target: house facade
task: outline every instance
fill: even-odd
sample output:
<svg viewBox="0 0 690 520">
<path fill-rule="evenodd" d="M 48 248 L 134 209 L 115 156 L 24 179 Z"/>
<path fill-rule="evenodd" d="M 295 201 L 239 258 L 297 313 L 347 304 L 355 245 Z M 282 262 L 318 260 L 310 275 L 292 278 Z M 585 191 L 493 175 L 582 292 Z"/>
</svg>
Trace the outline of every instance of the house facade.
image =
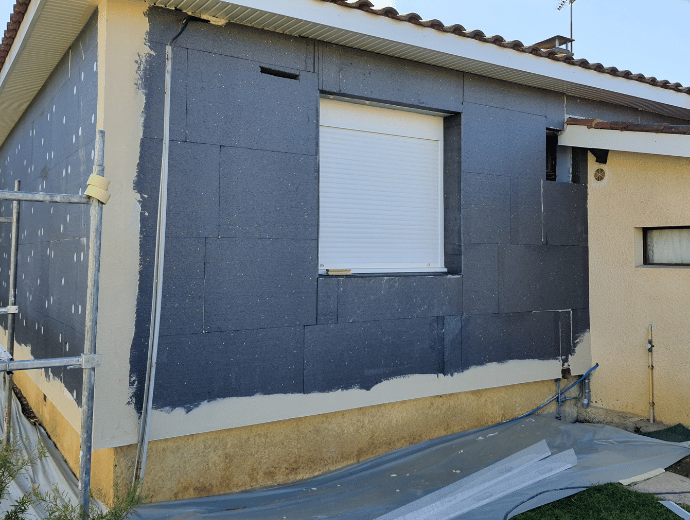
<svg viewBox="0 0 690 520">
<path fill-rule="evenodd" d="M 683 309 L 690 303 L 688 256 L 688 224 L 690 217 L 687 200 L 690 178 L 690 125 L 619 124 L 602 121 L 570 120 L 559 140 L 570 145 L 587 146 L 595 143 L 608 151 L 606 159 L 599 162 L 592 157 L 589 166 L 589 190 L 588 199 L 589 227 L 591 338 L 592 357 L 600 363 L 596 377 L 592 379 L 593 405 L 584 415 L 589 420 L 615 420 L 627 415 L 649 417 L 669 424 L 690 423 L 687 407 L 683 404 L 688 396 L 686 387 L 680 380 L 690 361 L 688 350 L 688 323 Z M 653 346 L 651 389 L 650 394 L 649 341 Z"/>
<path fill-rule="evenodd" d="M 646 81 L 535 49 L 386 10 L 373 11 L 366 1 L 349 4 L 310 0 L 207 3 L 199 12 L 178 3 L 115 1 L 72 3 L 71 23 L 46 51 L 44 78 L 35 78 L 38 43 L 64 14 L 49 0 L 31 0 L 0 74 L 0 102 L 9 116 L 0 136 L 2 190 L 21 180 L 23 190 L 80 193 L 91 170 L 96 128 L 106 131 L 105 168 L 112 196 L 104 211 L 97 349 L 103 364 L 97 369 L 93 481 L 106 500 L 114 482 L 131 482 L 143 415 L 151 421 L 144 489 L 155 500 L 186 498 L 294 481 L 415 442 L 508 419 L 532 409 L 554 393 L 555 381 L 565 374 L 582 375 L 594 363 L 590 320 L 592 215 L 587 213 L 596 145 L 557 142 L 568 117 L 685 125 L 690 117 L 690 95 L 679 86 Z M 87 215 L 77 210 L 22 208 L 16 357 L 51 357 L 79 351 L 82 342 Z M 17 382 L 73 468 L 78 464 L 80 372 L 66 369 L 17 375 Z M 186 27 L 171 46 L 168 150 L 164 146 L 166 47 L 188 19 Z M 164 233 L 158 213 L 162 158 L 167 157 L 167 204 Z M 145 404 L 150 345 L 157 347 L 150 415 Z M 157 319 L 153 298 L 156 262 L 162 271 L 162 301 Z M 2 275 L 8 271 L 7 230 L 3 229 Z M 155 254 L 164 237 L 164 264 Z"/>
</svg>

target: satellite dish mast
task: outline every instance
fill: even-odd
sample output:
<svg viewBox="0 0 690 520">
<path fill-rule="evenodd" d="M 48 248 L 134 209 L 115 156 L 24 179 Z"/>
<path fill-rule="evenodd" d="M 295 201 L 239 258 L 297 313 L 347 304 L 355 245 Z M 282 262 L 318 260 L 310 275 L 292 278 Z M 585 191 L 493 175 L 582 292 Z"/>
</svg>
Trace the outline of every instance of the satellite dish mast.
<svg viewBox="0 0 690 520">
<path fill-rule="evenodd" d="M 577 0 L 561 0 L 557 8 L 558 11 L 562 10 L 562 9 L 568 2 L 570 5 L 570 39 L 573 40 L 573 18 L 572 5 Z M 573 50 L 573 44 L 571 40 L 570 44 L 570 49 L 569 49 L 572 54 Z"/>
</svg>

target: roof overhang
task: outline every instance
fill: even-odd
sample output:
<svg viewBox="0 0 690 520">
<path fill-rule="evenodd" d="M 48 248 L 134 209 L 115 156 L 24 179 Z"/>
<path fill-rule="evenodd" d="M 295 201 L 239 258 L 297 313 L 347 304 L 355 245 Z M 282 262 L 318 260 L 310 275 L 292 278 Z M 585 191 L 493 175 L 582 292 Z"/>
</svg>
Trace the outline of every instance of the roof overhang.
<svg viewBox="0 0 690 520">
<path fill-rule="evenodd" d="M 243 24 L 281 33 L 309 38 L 485 76 L 580 97 L 618 104 L 678 118 L 690 119 L 690 95 L 574 66 L 439 31 L 318 0 L 243 0 L 241 4 L 218 0 L 148 0 L 151 4 L 172 9 L 178 9 L 200 17 Z M 0 76 L 0 142 L 3 141 L 93 12 L 97 0 L 32 0 L 28 11 Z"/>
<path fill-rule="evenodd" d="M 2 143 L 47 79 L 50 74 L 83 28 L 96 7 L 96 0 L 32 0 L 28 8 L 0 74 L 0 143 Z"/>
<path fill-rule="evenodd" d="M 151 0 L 154 5 L 182 10 L 201 17 L 219 19 L 292 35 L 311 38 L 355 48 L 467 72 L 575 96 L 619 104 L 674 117 L 690 120 L 690 95 L 615 76 L 504 48 L 491 44 L 353 9 L 346 9 L 338 5 L 320 0 L 243 0 L 241 4 L 218 0 Z"/>
<path fill-rule="evenodd" d="M 594 129 L 583 126 L 569 126 L 559 135 L 558 144 L 564 146 L 599 149 L 680 157 L 690 157 L 690 136 L 686 135 L 668 134 L 645 132 L 622 131 L 602 129 Z"/>
</svg>

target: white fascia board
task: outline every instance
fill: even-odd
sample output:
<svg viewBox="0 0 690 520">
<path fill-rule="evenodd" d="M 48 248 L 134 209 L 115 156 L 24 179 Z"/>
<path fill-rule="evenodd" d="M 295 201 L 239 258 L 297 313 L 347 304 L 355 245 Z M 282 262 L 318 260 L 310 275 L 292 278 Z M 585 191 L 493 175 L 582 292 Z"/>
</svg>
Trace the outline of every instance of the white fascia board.
<svg viewBox="0 0 690 520">
<path fill-rule="evenodd" d="M 586 69 L 444 32 L 317 0 L 244 0 L 232 3 L 219 0 L 154 0 L 153 4 L 293 35 L 303 36 L 389 55 L 456 69 L 576 96 L 616 103 L 673 116 L 690 119 L 690 95 L 649 85 L 644 83 Z"/>
<path fill-rule="evenodd" d="M 31 34 L 40 13 L 48 0 L 33 0 L 29 5 L 23 20 L 15 37 L 13 44 L 5 61 L 5 65 L 0 72 L 0 97 L 2 94 L 3 90 L 6 85 L 6 80 L 12 70 L 16 67 L 17 61 L 17 57 L 25 47 L 28 40 L 28 35 Z"/>
<path fill-rule="evenodd" d="M 11 130 L 47 79 L 59 61 L 78 35 L 96 7 L 95 0 L 32 0 L 23 19 L 0 74 L 0 112 L 3 116 L 0 120 L 0 144 L 4 141 Z"/>
<path fill-rule="evenodd" d="M 690 136 L 686 135 L 611 130 L 603 129 L 592 129 L 582 126 L 567 126 L 565 130 L 559 135 L 558 144 L 564 146 L 587 148 L 594 148 L 628 152 L 681 157 L 690 157 Z"/>
</svg>

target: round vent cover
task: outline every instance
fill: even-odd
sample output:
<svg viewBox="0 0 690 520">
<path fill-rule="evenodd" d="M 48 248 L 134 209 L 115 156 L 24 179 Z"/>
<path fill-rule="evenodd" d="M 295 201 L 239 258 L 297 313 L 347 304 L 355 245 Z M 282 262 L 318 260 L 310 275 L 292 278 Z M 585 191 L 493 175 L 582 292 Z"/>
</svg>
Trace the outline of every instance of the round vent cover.
<svg viewBox="0 0 690 520">
<path fill-rule="evenodd" d="M 594 172 L 594 177 L 595 181 L 600 182 L 602 182 L 606 177 L 606 171 L 602 168 L 597 168 Z"/>
</svg>

